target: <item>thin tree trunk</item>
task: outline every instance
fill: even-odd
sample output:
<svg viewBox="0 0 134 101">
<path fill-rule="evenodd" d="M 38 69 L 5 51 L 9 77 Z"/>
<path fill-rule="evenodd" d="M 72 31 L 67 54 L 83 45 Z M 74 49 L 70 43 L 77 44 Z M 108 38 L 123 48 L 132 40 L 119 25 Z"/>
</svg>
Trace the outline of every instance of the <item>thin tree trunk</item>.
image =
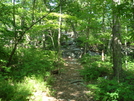
<svg viewBox="0 0 134 101">
<path fill-rule="evenodd" d="M 60 49 L 61 47 L 60 38 L 61 40 L 61 14 L 59 17 L 59 23 L 58 36 L 58 61 L 60 61 L 61 53 Z M 61 13 L 61 0 L 60 0 L 60 4 L 59 9 L 60 15 Z"/>
<path fill-rule="evenodd" d="M 54 39 L 51 29 L 50 31 L 50 35 L 47 35 L 50 37 L 54 50 L 56 49 L 55 46 Z"/>
<path fill-rule="evenodd" d="M 34 18 L 35 14 L 34 16 L 35 12 L 35 1 L 37 0 L 33 0 L 32 4 L 33 2 L 32 13 L 32 23 L 36 22 L 35 21 L 35 16 Z"/>
<path fill-rule="evenodd" d="M 45 38 L 45 34 L 43 34 L 42 38 L 43 36 L 43 43 L 41 44 L 43 44 L 42 48 L 45 49 L 46 48 L 46 44 L 45 40 L 46 42 Z"/>
<path fill-rule="evenodd" d="M 102 33 L 105 33 L 105 8 L 104 6 L 102 17 L 103 15 L 102 22 Z M 105 44 L 103 44 L 102 47 L 103 47 L 101 57 L 102 55 L 102 61 L 106 60 L 105 59 L 105 52 L 104 54 L 105 48 Z M 105 41 L 105 39 L 102 39 L 102 41 Z M 105 4 L 104 5 L 105 7 Z"/>
<path fill-rule="evenodd" d="M 128 68 L 128 64 L 127 57 L 128 53 L 127 52 L 127 41 L 125 39 L 125 64 L 126 70 Z"/>
<path fill-rule="evenodd" d="M 14 35 L 15 41 L 14 39 L 15 43 L 15 44 L 11 53 L 9 57 L 8 61 L 6 65 L 6 67 L 9 67 L 10 64 L 14 54 L 17 47 L 17 37 L 16 28 L 16 24 L 15 11 L 15 4 L 16 0 L 12 0 L 13 8 L 13 29 L 14 33 L 15 37 Z"/>
<path fill-rule="evenodd" d="M 74 33 L 74 38 L 76 39 L 78 35 L 78 34 L 73 23 L 73 22 L 70 21 L 72 28 L 72 29 Z"/>
<path fill-rule="evenodd" d="M 102 55 L 101 53 L 102 57 L 102 61 L 106 60 L 105 59 L 104 49 L 103 51 L 102 49 Z"/>
</svg>

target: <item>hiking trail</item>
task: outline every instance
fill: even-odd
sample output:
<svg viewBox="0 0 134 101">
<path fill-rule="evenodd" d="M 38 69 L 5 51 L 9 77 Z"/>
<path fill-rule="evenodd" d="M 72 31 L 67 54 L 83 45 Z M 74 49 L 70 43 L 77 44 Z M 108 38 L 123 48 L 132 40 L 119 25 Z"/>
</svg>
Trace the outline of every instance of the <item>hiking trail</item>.
<svg viewBox="0 0 134 101">
<path fill-rule="evenodd" d="M 88 93 L 91 93 L 89 89 L 89 88 L 86 87 L 86 84 L 81 76 L 80 77 L 79 70 L 83 69 L 82 68 L 82 67 L 77 61 L 77 59 L 64 59 L 65 61 L 64 71 L 57 75 L 54 75 L 54 76 L 56 79 L 53 85 L 53 89 L 55 89 L 55 93 L 54 97 L 46 97 L 46 98 L 42 100 L 45 101 L 93 101 L 91 96 L 90 98 L 88 95 Z"/>
</svg>

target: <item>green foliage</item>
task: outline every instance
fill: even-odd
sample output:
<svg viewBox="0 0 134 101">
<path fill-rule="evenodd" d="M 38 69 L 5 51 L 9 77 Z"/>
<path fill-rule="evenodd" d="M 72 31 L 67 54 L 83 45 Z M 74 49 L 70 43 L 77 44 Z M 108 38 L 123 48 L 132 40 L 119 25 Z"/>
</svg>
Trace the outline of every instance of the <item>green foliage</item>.
<svg viewBox="0 0 134 101">
<path fill-rule="evenodd" d="M 38 93 L 46 92 L 46 90 L 49 94 L 50 91 L 46 88 L 48 88 L 46 81 L 45 83 L 43 78 L 38 76 L 39 77 L 32 76 L 30 77 L 25 77 L 23 81 L 19 82 L 5 81 L 1 79 L 0 82 L 0 97 L 2 101 L 20 101 L 35 100 L 34 98 L 38 99 L 42 97 L 43 96 L 37 95 L 35 94 Z"/>
<path fill-rule="evenodd" d="M 9 101 L 11 97 L 12 99 L 13 95 L 13 94 L 15 91 L 12 85 L 10 85 L 6 80 L 5 82 L 2 76 L 2 75 L 0 75 L 0 99 L 3 101 L 3 97 L 5 101 Z"/>
<path fill-rule="evenodd" d="M 54 69 L 55 69 L 54 63 L 56 60 L 55 56 L 55 52 L 53 51 L 48 51 L 37 49 L 29 49 L 25 50 L 22 50 L 20 53 L 21 57 L 19 59 L 20 63 L 19 61 L 19 66 L 15 68 L 12 68 L 13 72 L 14 72 L 15 69 L 15 73 L 13 73 L 11 74 L 15 74 L 12 76 L 15 77 L 15 80 L 19 79 L 17 80 L 19 80 L 23 78 L 25 76 L 29 76 L 34 74 L 35 75 L 39 75 L 41 74 L 45 76 L 47 71 L 49 71 L 49 72 Z"/>
<path fill-rule="evenodd" d="M 134 93 L 134 76 L 133 61 L 129 61 L 127 65 L 128 68 L 124 68 L 123 77 L 120 81 L 120 83 L 113 79 L 112 81 L 110 78 L 111 73 L 112 75 L 112 66 L 110 62 L 109 63 L 110 59 L 108 57 L 103 63 L 101 60 L 101 56 L 96 56 L 84 55 L 80 60 L 84 68 L 84 69 L 80 71 L 81 74 L 87 82 L 88 81 L 94 80 L 95 82 L 95 84 L 88 84 L 87 86 L 93 93 L 90 94 L 90 96 L 94 96 L 94 100 L 101 101 L 133 101 L 134 99 L 133 95 Z M 107 76 L 107 78 L 104 77 Z"/>
<path fill-rule="evenodd" d="M 86 76 L 84 77 L 87 81 L 91 80 L 95 80 L 95 84 L 93 83 L 87 85 L 87 87 L 93 92 L 89 95 L 94 97 L 94 100 L 101 101 L 133 101 L 134 99 L 133 95 L 134 93 L 134 75 L 133 62 L 128 62 L 128 65 L 127 63 L 128 68 L 124 68 L 123 74 L 123 78 L 122 78 L 119 83 L 118 81 L 113 79 L 103 77 L 106 75 L 103 75 L 101 78 L 100 74 L 105 74 L 107 75 L 105 76 L 110 77 L 111 74 L 109 73 L 112 73 L 111 69 L 111 65 L 108 61 L 110 60 L 106 60 L 106 62 L 100 62 L 100 59 L 98 55 L 98 57 L 90 56 L 85 56 L 81 59 L 82 65 L 83 63 L 84 68 L 81 72 L 81 75 Z M 107 68 L 107 66 L 110 67 L 110 68 Z M 101 70 L 100 68 L 101 66 Z"/>
<path fill-rule="evenodd" d="M 94 96 L 95 100 L 108 101 L 133 101 L 134 99 L 133 95 L 134 91 L 134 89 L 133 91 L 134 87 L 133 85 L 129 85 L 127 82 L 123 82 L 119 83 L 115 80 L 111 80 L 105 79 L 101 77 L 99 79 L 98 77 L 97 84 L 95 85 L 89 84 L 87 87 L 90 89 L 94 90 Z"/>
<path fill-rule="evenodd" d="M 10 68 L 11 70 L 10 66 L 9 68 L 5 66 L 7 62 L 7 60 L 9 56 L 9 54 L 7 50 L 2 47 L 2 45 L 0 45 L 0 55 L 1 53 L 0 58 L 0 71 L 1 73 L 0 74 L 5 75 L 9 72 L 10 72 Z M 7 78 L 7 77 L 8 76 L 4 77 Z M 2 73 L 2 71 L 3 71 L 3 72 Z"/>
<path fill-rule="evenodd" d="M 17 50 L 12 59 L 11 67 L 6 67 L 5 65 L 9 57 L 9 54 L 15 43 L 20 39 L 21 33 L 26 32 L 23 37 L 19 42 L 20 46 L 24 47 L 24 43 L 28 47 L 36 47 L 35 44 L 41 45 L 39 44 L 43 41 L 46 43 L 42 43 L 43 47 L 46 49 L 56 50 L 58 36 L 58 32 L 59 26 L 62 34 L 63 31 L 68 32 L 76 32 L 78 37 L 77 42 L 77 46 L 82 47 L 86 45 L 94 45 L 99 46 L 99 44 L 104 44 L 107 48 L 108 41 L 112 40 L 111 39 L 111 33 L 113 26 L 113 13 L 112 9 L 118 9 L 117 10 L 121 25 L 120 24 L 120 28 L 122 35 L 122 41 L 129 41 L 131 45 L 134 39 L 133 14 L 134 9 L 133 5 L 133 0 L 126 1 L 126 0 L 120 2 L 120 4 L 115 8 L 114 8 L 113 1 L 109 0 L 89 0 L 75 0 L 73 1 L 69 0 L 65 2 L 61 3 L 57 0 L 44 0 L 42 1 L 36 0 L 36 2 L 27 0 L 18 0 L 13 6 L 13 2 L 8 0 L 1 0 L 0 3 L 0 21 L 0 38 L 1 42 L 0 51 L 0 99 L 7 101 L 17 101 L 36 100 L 30 97 L 35 95 L 31 92 L 41 91 L 45 91 L 43 89 L 44 85 L 48 85 L 54 82 L 53 76 L 50 76 L 50 72 L 54 69 L 58 68 L 59 64 L 61 66 L 62 63 L 58 62 L 54 51 L 49 51 L 38 49 L 19 49 L 19 45 L 17 46 Z M 93 57 L 89 56 L 85 56 L 80 60 L 84 68 L 80 73 L 84 77 L 86 81 L 98 79 L 99 85 L 95 86 L 97 88 L 96 92 L 96 98 L 100 100 L 102 99 L 105 101 L 107 100 L 112 101 L 121 100 L 130 101 L 134 101 L 132 93 L 133 89 L 133 76 L 134 72 L 133 67 L 133 61 L 130 63 L 128 63 L 128 68 L 124 68 L 126 77 L 121 81 L 125 83 L 118 83 L 112 80 L 113 81 L 102 79 L 106 76 L 111 75 L 112 71 L 112 66 L 108 59 L 102 62 L 100 56 L 95 56 Z M 59 7 L 55 7 L 59 4 L 61 4 L 61 8 L 62 14 L 59 14 Z M 61 26 L 59 24 L 60 19 L 56 20 L 61 16 L 62 20 Z M 61 43 L 65 39 L 61 34 Z M 4 46 L 8 47 L 10 50 L 2 48 Z M 48 14 L 49 10 L 52 13 Z M 43 34 L 46 36 L 42 38 Z M 42 88 L 39 91 L 38 88 Z M 44 77 L 45 79 L 46 82 L 44 82 Z M 46 17 L 42 17 L 46 15 Z M 26 37 L 25 40 L 23 38 Z M 14 20 L 13 15 L 15 18 Z M 10 80 L 12 81 L 5 81 Z"/>
<path fill-rule="evenodd" d="M 0 63 L 5 63 L 7 58 L 8 58 L 9 55 L 7 50 L 2 47 L 4 46 L 0 45 L 0 55 L 1 53 L 0 57 L 1 61 L 0 59 Z"/>
<path fill-rule="evenodd" d="M 98 78 L 98 85 L 97 86 L 98 88 L 95 92 L 97 93 L 95 94 L 96 100 L 102 99 L 102 101 L 118 101 L 119 96 L 119 92 L 117 91 L 119 91 L 118 86 L 118 82 L 113 80 L 107 80 L 103 78 Z"/>
<path fill-rule="evenodd" d="M 18 64 L 13 64 L 13 66 L 12 67 L 8 67 L 2 66 L 6 72 L 1 72 L 0 75 L 0 99 L 3 101 L 25 101 L 29 100 L 32 101 L 34 100 L 41 101 L 36 99 L 41 99 L 42 99 L 43 96 L 41 96 L 43 92 L 47 92 L 47 94 L 53 94 L 53 90 L 51 87 L 55 80 L 53 76 L 52 77 L 50 72 L 58 67 L 55 66 L 56 63 L 57 65 L 57 59 L 54 51 L 49 51 L 38 49 L 20 49 L 22 50 L 18 50 L 17 53 Z"/>
<path fill-rule="evenodd" d="M 100 39 L 99 40 L 98 35 L 91 35 L 88 37 L 84 35 L 82 35 L 82 36 L 77 38 L 76 41 L 77 46 L 82 47 L 86 44 L 94 45 L 95 44 L 101 44 L 102 43 Z"/>
<path fill-rule="evenodd" d="M 112 67 L 111 63 L 107 61 L 108 62 L 104 61 L 105 62 L 102 61 L 100 56 L 93 56 L 85 55 L 81 60 L 80 58 L 80 62 L 83 64 L 84 68 L 84 69 L 80 71 L 80 73 L 84 78 L 86 81 L 95 80 L 99 78 L 97 77 L 101 77 L 108 76 L 112 73 L 112 68 L 110 67 Z"/>
</svg>

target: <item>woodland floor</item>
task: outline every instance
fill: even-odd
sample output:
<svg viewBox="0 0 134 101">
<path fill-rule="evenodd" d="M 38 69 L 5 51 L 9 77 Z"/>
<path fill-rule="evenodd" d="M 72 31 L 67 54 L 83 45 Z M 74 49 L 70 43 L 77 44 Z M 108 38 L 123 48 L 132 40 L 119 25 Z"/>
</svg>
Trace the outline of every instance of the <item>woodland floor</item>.
<svg viewBox="0 0 134 101">
<path fill-rule="evenodd" d="M 93 101 L 92 98 L 92 97 L 87 96 L 89 92 L 90 93 L 91 93 L 87 87 L 86 88 L 86 84 L 83 80 L 79 73 L 79 70 L 83 69 L 82 68 L 82 66 L 78 63 L 76 59 L 65 59 L 66 63 L 64 69 L 65 70 L 60 73 L 61 74 L 55 75 L 56 79 L 53 86 L 53 89 L 55 89 L 55 92 L 54 97 L 44 97 L 43 101 Z"/>
</svg>

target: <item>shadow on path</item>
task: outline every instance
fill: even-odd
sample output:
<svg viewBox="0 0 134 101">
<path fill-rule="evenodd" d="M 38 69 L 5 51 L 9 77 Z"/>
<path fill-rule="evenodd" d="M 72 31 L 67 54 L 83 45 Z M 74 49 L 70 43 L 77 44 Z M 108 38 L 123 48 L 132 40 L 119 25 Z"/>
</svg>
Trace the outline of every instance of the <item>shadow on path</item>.
<svg viewBox="0 0 134 101">
<path fill-rule="evenodd" d="M 54 85 L 53 86 L 53 87 L 56 91 L 55 97 L 57 99 L 52 101 L 92 101 L 92 98 L 86 95 L 89 93 L 91 93 L 84 82 L 81 76 L 80 75 L 78 70 L 81 70 L 82 68 L 82 66 L 78 63 L 76 59 L 65 59 L 66 63 L 64 69 L 65 69 L 64 72 L 60 73 L 62 74 L 56 75 L 56 81 Z M 50 99 L 49 101 L 51 101 Z"/>
</svg>

